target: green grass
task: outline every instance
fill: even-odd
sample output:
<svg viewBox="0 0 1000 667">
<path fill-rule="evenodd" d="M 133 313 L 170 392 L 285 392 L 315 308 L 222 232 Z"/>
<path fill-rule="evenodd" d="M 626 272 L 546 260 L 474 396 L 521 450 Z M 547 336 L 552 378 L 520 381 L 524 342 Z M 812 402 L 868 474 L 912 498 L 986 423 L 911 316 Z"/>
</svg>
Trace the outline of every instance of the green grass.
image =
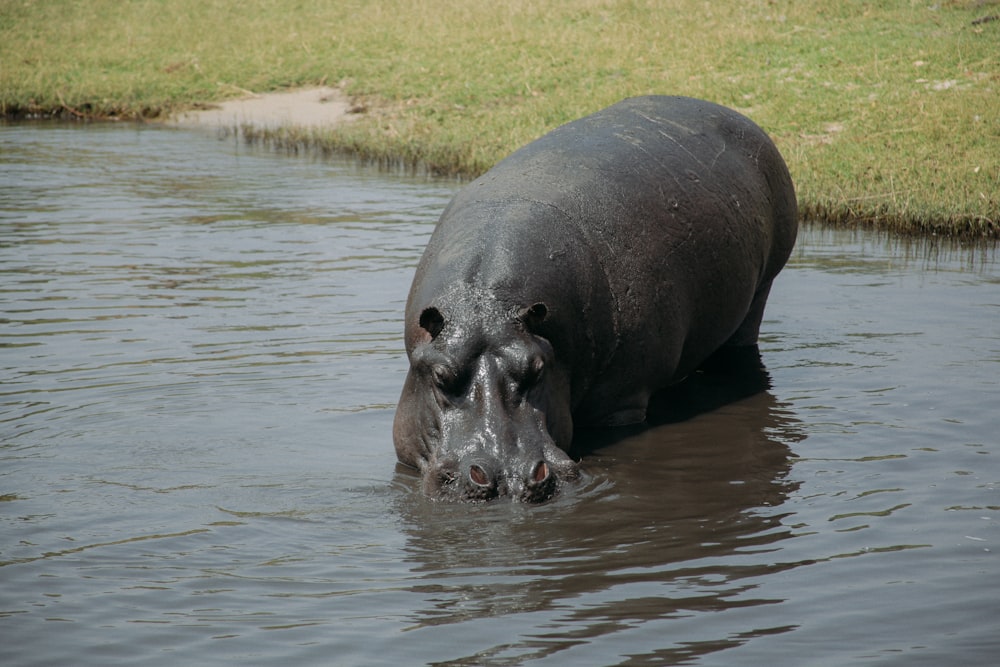
<svg viewBox="0 0 1000 667">
<path fill-rule="evenodd" d="M 713 100 L 747 113 L 774 137 L 793 173 L 804 217 L 833 223 L 873 225 L 898 231 L 1000 236 L 1000 20 L 973 22 L 1000 13 L 1000 2 L 983 0 L 930 2 L 775 0 L 642 2 L 638 0 L 452 1 L 167 0 L 0 0 L 0 111 L 8 115 L 59 113 L 95 117 L 156 117 L 181 108 L 240 95 L 322 83 L 340 85 L 369 111 L 333 132 L 287 128 L 255 138 L 287 146 L 349 151 L 385 163 L 418 164 L 442 173 L 477 175 L 509 152 L 559 124 L 632 95 L 657 93 L 689 95 Z"/>
</svg>

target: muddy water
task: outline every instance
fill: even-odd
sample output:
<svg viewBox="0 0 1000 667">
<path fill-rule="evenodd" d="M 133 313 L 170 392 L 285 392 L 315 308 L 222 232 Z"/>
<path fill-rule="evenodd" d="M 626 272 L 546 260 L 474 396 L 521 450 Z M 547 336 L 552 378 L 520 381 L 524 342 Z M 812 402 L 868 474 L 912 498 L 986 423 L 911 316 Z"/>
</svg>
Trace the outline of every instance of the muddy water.
<svg viewBox="0 0 1000 667">
<path fill-rule="evenodd" d="M 181 131 L 128 127 L 36 127 L 0 126 L 0 664 L 38 664 L 647 665 L 994 664 L 1000 645 L 1000 269 L 996 252 L 808 228 L 772 294 L 760 346 L 771 389 L 742 398 L 725 376 L 701 376 L 672 397 L 664 423 L 647 429 L 592 436 L 583 482 L 546 506 L 451 506 L 420 497 L 414 475 L 394 465 L 389 426 L 404 371 L 399 320 L 413 265 L 454 184 L 378 174 L 346 163 L 271 154 Z"/>
</svg>

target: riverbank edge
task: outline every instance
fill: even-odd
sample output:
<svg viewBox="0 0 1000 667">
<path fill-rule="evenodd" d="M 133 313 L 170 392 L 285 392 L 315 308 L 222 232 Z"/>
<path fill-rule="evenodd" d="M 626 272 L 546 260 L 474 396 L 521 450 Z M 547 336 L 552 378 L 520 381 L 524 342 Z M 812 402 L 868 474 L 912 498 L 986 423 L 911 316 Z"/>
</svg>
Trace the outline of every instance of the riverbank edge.
<svg viewBox="0 0 1000 667">
<path fill-rule="evenodd" d="M 247 143 L 293 154 L 345 155 L 384 170 L 423 171 L 432 175 L 471 180 L 482 173 L 460 169 L 457 161 L 427 160 L 417 143 L 404 154 L 393 150 L 389 144 L 379 143 L 339 132 L 344 125 L 369 113 L 375 107 L 384 113 L 387 106 L 351 98 L 338 88 L 325 86 L 267 93 L 246 92 L 247 96 L 227 101 L 192 105 L 175 109 L 148 108 L 111 115 L 96 114 L 64 104 L 57 108 L 5 108 L 4 121 L 136 122 L 188 129 L 211 129 L 217 134 L 240 136 Z M 869 205 L 863 200 L 821 201 L 799 198 L 799 220 L 836 228 L 877 230 L 904 236 L 946 237 L 958 240 L 1000 240 L 1000 218 L 967 215 L 943 216 L 917 211 L 900 213 L 882 205 Z"/>
</svg>

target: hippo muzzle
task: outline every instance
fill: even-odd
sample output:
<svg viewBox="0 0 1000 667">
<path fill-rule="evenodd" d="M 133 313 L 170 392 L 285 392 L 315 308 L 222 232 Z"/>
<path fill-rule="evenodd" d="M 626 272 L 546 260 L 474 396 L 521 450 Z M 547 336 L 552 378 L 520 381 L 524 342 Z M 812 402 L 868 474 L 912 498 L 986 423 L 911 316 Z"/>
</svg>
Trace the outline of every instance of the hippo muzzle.
<svg viewBox="0 0 1000 667">
<path fill-rule="evenodd" d="M 544 502 L 554 496 L 562 479 L 552 471 L 554 467 L 541 459 L 529 465 L 505 465 L 497 459 L 488 460 L 480 454 L 463 461 L 449 460 L 436 464 L 433 474 L 424 475 L 424 493 L 438 497 L 447 497 L 470 502 L 483 502 L 502 497 L 507 497 L 530 503 Z M 563 478 L 574 478 L 576 473 L 574 465 L 572 470 L 565 470 Z"/>
</svg>

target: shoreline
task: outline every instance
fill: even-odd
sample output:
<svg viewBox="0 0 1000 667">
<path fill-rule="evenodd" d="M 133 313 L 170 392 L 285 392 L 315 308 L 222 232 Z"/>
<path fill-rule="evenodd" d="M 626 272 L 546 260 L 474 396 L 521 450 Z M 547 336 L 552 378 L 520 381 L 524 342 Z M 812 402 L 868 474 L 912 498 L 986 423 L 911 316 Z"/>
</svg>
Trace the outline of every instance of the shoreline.
<svg viewBox="0 0 1000 667">
<path fill-rule="evenodd" d="M 304 150 L 315 150 L 321 153 L 339 153 L 382 166 L 403 164 L 437 173 L 434 165 L 383 155 L 370 155 L 357 146 L 345 146 L 336 140 L 336 131 L 368 114 L 369 109 L 351 98 L 340 88 L 332 86 L 315 86 L 261 93 L 246 90 L 243 97 L 200 105 L 152 118 L 136 117 L 137 121 L 179 129 L 236 132 L 248 142 L 294 153 Z M 893 218 L 892 214 L 868 215 L 841 211 L 799 198 L 799 223 L 819 224 L 834 229 L 857 229 L 889 234 L 901 238 L 944 238 L 959 242 L 1000 241 L 1000 225 L 989 219 L 946 220 L 933 217 L 918 219 Z M 45 114 L 24 120 L 49 120 L 62 118 L 78 122 L 121 122 L 129 117 L 102 116 L 85 113 L 64 104 L 61 114 Z"/>
<path fill-rule="evenodd" d="M 284 127 L 294 127 L 314 129 L 331 129 L 356 118 L 360 110 L 338 87 L 322 86 L 284 91 L 263 93 L 248 91 L 245 97 L 214 103 L 198 109 L 189 109 L 172 114 L 161 121 L 164 125 L 183 128 L 214 128 L 251 127 L 255 129 L 276 129 Z"/>
<path fill-rule="evenodd" d="M 706 3 L 684 0 L 667 7 L 630 3 L 577 4 L 568 0 L 508 5 L 461 1 L 440 12 L 422 3 L 263 3 L 249 9 L 227 3 L 117 3 L 106 0 L 79 2 L 12 3 L 0 52 L 0 114 L 9 119 L 126 120 L 164 127 L 194 126 L 238 136 L 244 142 L 290 153 L 342 154 L 391 170 L 400 168 L 465 179 L 481 174 L 514 150 L 558 126 L 635 95 L 674 94 L 708 100 L 744 113 L 769 134 L 785 158 L 797 189 L 802 216 L 838 226 L 878 228 L 902 234 L 1000 238 L 1000 116 L 997 111 L 1000 70 L 996 47 L 1000 24 L 982 2 L 911 3 Z M 291 94 L 318 87 L 340 91 L 340 95 L 257 110 L 272 90 Z M 355 107 L 338 106 L 345 96 Z"/>
</svg>

